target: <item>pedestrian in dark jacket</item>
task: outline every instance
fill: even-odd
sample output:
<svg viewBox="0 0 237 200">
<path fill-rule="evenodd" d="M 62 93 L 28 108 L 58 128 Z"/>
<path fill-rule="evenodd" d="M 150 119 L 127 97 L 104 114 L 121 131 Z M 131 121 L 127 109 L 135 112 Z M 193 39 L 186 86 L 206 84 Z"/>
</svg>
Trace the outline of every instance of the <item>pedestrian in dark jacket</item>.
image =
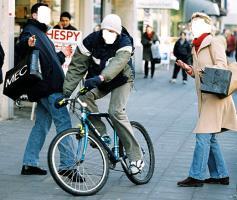
<svg viewBox="0 0 237 200">
<path fill-rule="evenodd" d="M 143 33 L 141 42 L 143 46 L 143 60 L 145 60 L 144 68 L 144 72 L 145 74 L 144 78 L 147 78 L 148 76 L 149 69 L 148 66 L 149 62 L 151 62 L 151 78 L 153 78 L 155 70 L 155 62 L 153 61 L 151 47 L 153 43 L 154 45 L 156 41 L 159 41 L 158 37 L 151 26 L 147 25 L 146 27 L 146 31 Z"/>
<path fill-rule="evenodd" d="M 237 41 L 236 39 L 236 44 L 235 57 L 236 63 L 237 61 Z"/>
<path fill-rule="evenodd" d="M 3 81 L 2 70 L 2 68 L 4 61 L 5 54 L 1 44 L 0 42 L 0 85 Z"/>
<path fill-rule="evenodd" d="M 55 27 L 54 25 L 54 29 L 58 29 L 71 30 L 77 30 L 75 27 L 70 24 L 71 18 L 71 17 L 70 13 L 66 12 L 62 12 L 64 13 L 61 13 L 60 17 L 60 21 Z"/>
<path fill-rule="evenodd" d="M 235 57 L 234 56 L 234 53 L 236 48 L 235 44 L 236 46 L 236 39 L 232 32 L 231 32 L 228 28 L 225 32 L 227 44 L 226 55 L 231 58 Z"/>
<path fill-rule="evenodd" d="M 19 56 L 24 55 L 25 52 L 30 49 L 39 49 L 40 62 L 43 80 L 33 86 L 29 86 L 27 94 L 31 101 L 37 101 L 36 116 L 35 124 L 31 131 L 24 154 L 22 171 L 21 172 L 22 175 L 46 175 L 47 171 L 43 169 L 39 168 L 39 154 L 43 145 L 50 128 L 53 120 L 56 127 L 57 134 L 71 127 L 71 122 L 67 107 L 59 110 L 54 107 L 54 103 L 57 98 L 62 95 L 62 90 L 64 78 L 64 74 L 61 66 L 64 61 L 66 56 L 70 55 L 71 49 L 64 49 L 63 52 L 56 53 L 54 45 L 47 36 L 46 32 L 48 29 L 47 23 L 50 22 L 50 9 L 46 6 L 48 4 L 38 3 L 33 5 L 31 11 L 32 19 L 29 19 L 20 36 L 20 41 L 16 46 L 16 50 Z M 60 166 L 63 167 L 72 164 L 73 160 L 69 160 L 73 150 L 66 152 L 65 147 L 60 147 L 60 156 L 63 160 L 60 160 Z M 63 145 L 70 147 L 72 142 L 68 139 L 66 139 Z M 65 153 L 67 153 L 68 157 L 65 157 Z"/>
<path fill-rule="evenodd" d="M 191 64 L 189 61 L 190 61 L 191 57 L 191 47 L 189 43 L 186 38 L 186 34 L 185 32 L 181 32 L 180 35 L 180 37 L 176 42 L 174 46 L 173 53 L 176 58 L 176 60 L 182 60 L 183 62 Z M 172 79 L 169 81 L 172 83 L 176 83 L 177 76 L 180 70 L 180 68 L 175 62 Z M 188 83 L 187 82 L 187 75 L 184 69 L 182 69 L 183 83 L 184 84 Z"/>
</svg>

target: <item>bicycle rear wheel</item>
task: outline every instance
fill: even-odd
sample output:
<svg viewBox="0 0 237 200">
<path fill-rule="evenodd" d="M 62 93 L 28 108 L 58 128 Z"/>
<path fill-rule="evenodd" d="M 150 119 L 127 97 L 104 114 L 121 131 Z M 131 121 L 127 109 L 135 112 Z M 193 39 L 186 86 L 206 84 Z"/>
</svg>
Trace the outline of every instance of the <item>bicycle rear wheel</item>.
<svg viewBox="0 0 237 200">
<path fill-rule="evenodd" d="M 105 184 L 108 178 L 109 170 L 108 160 L 108 156 L 98 139 L 93 135 L 88 135 L 88 143 L 85 156 L 85 160 L 81 162 L 81 157 L 84 147 L 84 137 L 80 136 L 80 129 L 68 129 L 55 137 L 52 141 L 49 148 L 48 155 L 48 164 L 50 172 L 53 178 L 58 185 L 65 191 L 73 195 L 78 196 L 85 196 L 94 194 L 98 192 Z"/>
<path fill-rule="evenodd" d="M 130 181 L 138 185 L 145 184 L 149 182 L 153 175 L 154 171 L 155 163 L 155 159 L 153 145 L 149 135 L 146 130 L 140 123 L 133 121 L 130 122 L 133 128 L 135 138 L 136 138 L 141 147 L 141 150 L 143 154 L 143 160 L 145 164 L 144 168 L 143 168 L 142 172 L 135 175 L 132 175 L 127 169 L 127 168 L 122 165 L 123 169 L 124 169 L 125 173 Z M 119 145 L 119 151 L 120 157 L 122 157 L 127 167 L 129 166 L 129 162 L 127 158 L 125 150 L 120 140 Z"/>
</svg>

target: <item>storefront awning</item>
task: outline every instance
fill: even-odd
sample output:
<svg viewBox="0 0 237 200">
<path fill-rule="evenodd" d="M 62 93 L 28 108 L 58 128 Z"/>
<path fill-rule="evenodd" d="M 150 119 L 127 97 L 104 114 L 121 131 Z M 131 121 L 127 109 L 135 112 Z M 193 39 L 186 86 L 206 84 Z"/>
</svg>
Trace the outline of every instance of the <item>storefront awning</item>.
<svg viewBox="0 0 237 200">
<path fill-rule="evenodd" d="M 191 17 L 194 12 L 203 12 L 209 15 L 210 16 L 220 16 L 220 11 L 217 3 L 214 3 L 210 1 L 206 0 L 185 0 L 184 5 L 184 20 L 186 21 L 190 21 Z"/>
</svg>

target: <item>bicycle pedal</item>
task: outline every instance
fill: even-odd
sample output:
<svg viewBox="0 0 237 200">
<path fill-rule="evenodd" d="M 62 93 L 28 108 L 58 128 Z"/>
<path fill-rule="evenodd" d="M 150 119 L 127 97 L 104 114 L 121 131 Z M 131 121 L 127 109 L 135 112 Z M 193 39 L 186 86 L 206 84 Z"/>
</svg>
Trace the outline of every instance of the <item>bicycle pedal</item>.
<svg viewBox="0 0 237 200">
<path fill-rule="evenodd" d="M 111 139 L 109 135 L 105 135 L 100 138 L 104 141 L 104 144 L 105 142 L 107 146 L 108 144 L 108 147 L 111 143 Z"/>
</svg>

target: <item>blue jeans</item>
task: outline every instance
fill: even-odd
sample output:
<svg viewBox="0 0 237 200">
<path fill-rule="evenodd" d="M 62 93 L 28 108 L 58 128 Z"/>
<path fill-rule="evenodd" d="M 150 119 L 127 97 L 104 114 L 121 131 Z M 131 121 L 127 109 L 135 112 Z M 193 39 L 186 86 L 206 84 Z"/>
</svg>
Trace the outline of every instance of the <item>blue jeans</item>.
<svg viewBox="0 0 237 200">
<path fill-rule="evenodd" d="M 206 178 L 207 167 L 208 167 L 210 176 L 212 178 L 221 178 L 228 177 L 228 171 L 224 160 L 221 151 L 220 147 L 217 140 L 215 136 L 215 134 L 196 134 L 196 144 L 194 152 L 192 164 L 189 172 L 189 176 L 196 179 L 203 180 Z"/>
<path fill-rule="evenodd" d="M 56 127 L 57 134 L 63 131 L 72 127 L 69 113 L 66 107 L 61 108 L 59 109 L 55 108 L 54 103 L 56 99 L 63 95 L 60 93 L 54 93 L 49 96 L 45 98 L 39 99 L 41 100 L 37 103 L 36 112 L 36 117 L 35 124 L 32 129 L 28 140 L 24 155 L 23 161 L 23 165 L 34 166 L 39 166 L 39 154 L 45 141 L 46 136 L 50 129 L 53 120 Z M 74 141 L 68 137 L 62 141 L 59 146 L 60 156 L 60 164 L 61 168 L 69 166 L 73 164 L 74 146 Z"/>
</svg>

